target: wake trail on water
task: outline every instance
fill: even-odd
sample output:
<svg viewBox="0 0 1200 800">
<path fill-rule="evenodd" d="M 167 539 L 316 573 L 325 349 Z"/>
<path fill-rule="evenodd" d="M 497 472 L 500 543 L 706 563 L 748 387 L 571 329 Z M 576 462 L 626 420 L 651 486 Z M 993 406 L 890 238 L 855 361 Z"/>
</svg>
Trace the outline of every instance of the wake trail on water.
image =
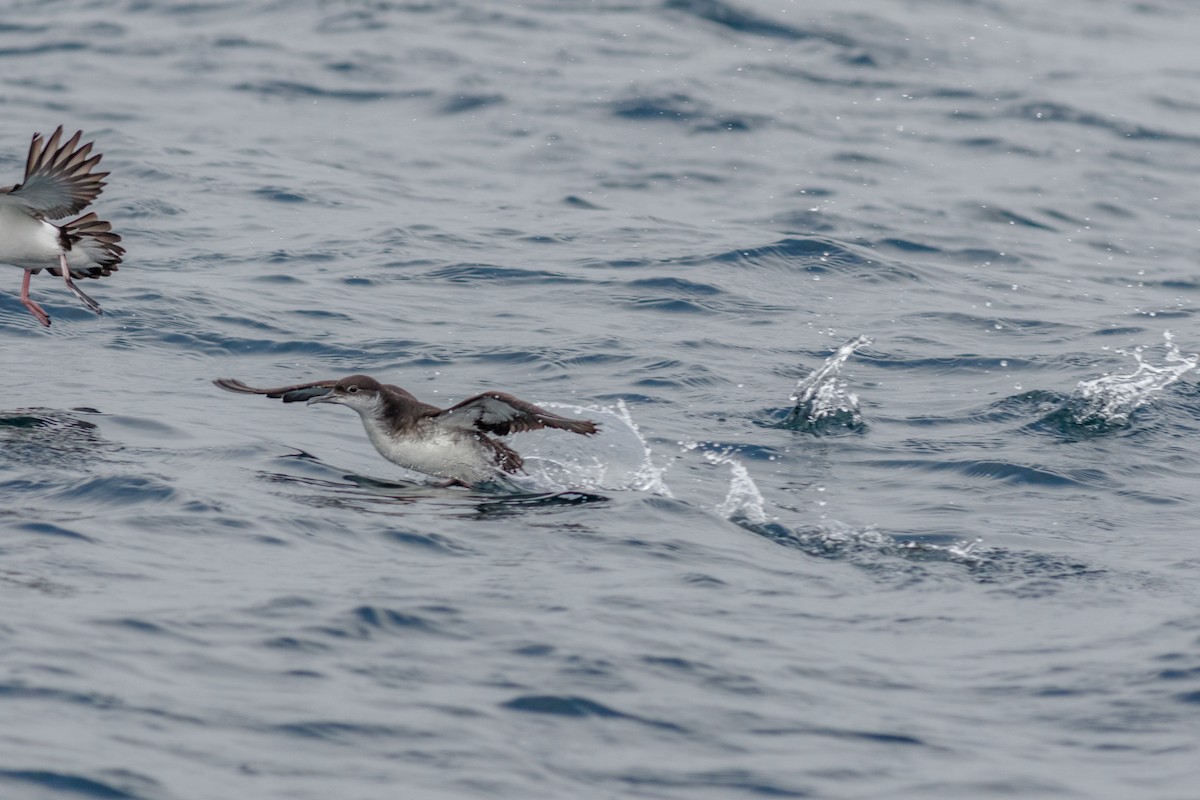
<svg viewBox="0 0 1200 800">
<path fill-rule="evenodd" d="M 946 544 L 896 538 L 872 527 L 857 527 L 834 521 L 810 528 L 793 527 L 780 521 L 734 448 L 704 451 L 704 458 L 711 465 L 728 467 L 730 475 L 726 497 L 713 508 L 713 512 L 748 531 L 815 556 L 840 558 L 854 552 L 975 564 L 983 560 L 981 539 Z M 817 435 L 837 430 L 864 430 L 864 425 L 858 398 L 841 374 L 842 367 L 856 352 L 872 343 L 872 338 L 861 335 L 842 344 L 820 367 L 798 381 L 790 399 L 793 406 L 785 421 L 776 427 Z M 699 449 L 699 443 L 684 443 L 684 450 Z"/>
<path fill-rule="evenodd" d="M 712 511 L 744 529 L 780 544 L 798 549 L 810 555 L 822 557 L 841 557 L 851 554 L 863 553 L 929 560 L 976 564 L 984 560 L 981 539 L 944 544 L 897 538 L 872 527 L 859 528 L 835 521 L 807 529 L 796 528 L 785 524 L 768 511 L 768 504 L 746 467 L 730 452 L 705 452 L 705 458 L 711 464 L 728 466 L 731 473 L 730 485 L 726 496 Z"/>
</svg>

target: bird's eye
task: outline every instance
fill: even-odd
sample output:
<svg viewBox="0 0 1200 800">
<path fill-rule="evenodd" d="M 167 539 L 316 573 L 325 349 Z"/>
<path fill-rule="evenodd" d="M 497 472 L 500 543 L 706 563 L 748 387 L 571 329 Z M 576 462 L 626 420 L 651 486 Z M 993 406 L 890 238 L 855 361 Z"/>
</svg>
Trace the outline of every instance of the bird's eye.
<svg viewBox="0 0 1200 800">
<path fill-rule="evenodd" d="M 354 385 L 347 387 L 347 392 L 350 393 L 356 393 L 359 391 L 359 387 L 355 385 Z"/>
</svg>

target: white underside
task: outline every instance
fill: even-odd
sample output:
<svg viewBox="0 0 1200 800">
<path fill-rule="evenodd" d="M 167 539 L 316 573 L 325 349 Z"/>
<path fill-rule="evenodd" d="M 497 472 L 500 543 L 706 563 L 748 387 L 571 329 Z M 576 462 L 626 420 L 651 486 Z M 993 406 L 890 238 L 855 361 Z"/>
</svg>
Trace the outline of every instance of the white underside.
<svg viewBox="0 0 1200 800">
<path fill-rule="evenodd" d="M 22 207 L 0 203 L 0 262 L 21 268 L 34 270 L 60 266 L 59 260 L 62 251 L 58 226 L 32 216 Z M 77 246 L 67 253 L 68 265 L 75 268 L 89 266 L 96 263 L 85 246 Z"/>
<path fill-rule="evenodd" d="M 498 470 L 492 464 L 490 451 L 473 437 L 457 431 L 443 431 L 431 426 L 425 435 L 417 435 L 398 440 L 390 436 L 369 418 L 363 417 L 364 428 L 377 451 L 390 461 L 403 467 L 437 477 L 457 479 L 467 483 L 479 483 L 496 477 Z"/>
</svg>

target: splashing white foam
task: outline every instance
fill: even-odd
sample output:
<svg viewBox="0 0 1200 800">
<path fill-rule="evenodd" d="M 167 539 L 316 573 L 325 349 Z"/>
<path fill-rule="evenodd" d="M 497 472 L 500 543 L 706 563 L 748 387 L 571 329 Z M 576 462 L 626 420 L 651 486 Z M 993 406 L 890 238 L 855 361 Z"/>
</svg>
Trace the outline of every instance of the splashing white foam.
<svg viewBox="0 0 1200 800">
<path fill-rule="evenodd" d="M 824 422 L 838 421 L 850 428 L 861 426 L 862 420 L 858 397 L 849 388 L 846 382 L 840 375 L 840 370 L 847 360 L 859 349 L 873 343 L 869 337 L 861 335 L 839 347 L 821 366 L 805 377 L 799 380 L 789 399 L 793 406 L 788 422 L 792 424 L 799 423 L 806 427 L 819 427 Z"/>
<path fill-rule="evenodd" d="M 672 493 L 663 479 L 667 468 L 655 466 L 652 452 L 623 399 L 618 399 L 618 413 L 621 418 L 635 435 L 642 448 L 642 460 L 629 486 L 634 490 L 650 492 L 661 496 L 672 497 Z"/>
<path fill-rule="evenodd" d="M 1150 400 L 1152 396 L 1174 383 L 1200 363 L 1200 354 L 1183 355 L 1175 344 L 1173 335 L 1168 330 L 1164 335 L 1166 352 L 1164 364 L 1158 367 L 1144 361 L 1142 347 L 1135 348 L 1131 353 L 1137 362 L 1137 367 L 1133 372 L 1125 374 L 1108 374 L 1101 377 L 1080 382 L 1068 402 L 1074 422 L 1080 425 L 1124 425 L 1134 411 Z"/>
<path fill-rule="evenodd" d="M 982 539 L 960 540 L 946 544 L 916 540 L 899 539 L 871 526 L 857 527 L 830 520 L 813 529 L 794 528 L 767 514 L 767 503 L 745 466 L 731 449 L 720 451 L 707 451 L 702 455 L 709 464 L 730 467 L 731 478 L 726 498 L 714 508 L 714 512 L 747 530 L 790 547 L 796 547 L 813 555 L 829 557 L 844 557 L 854 554 L 890 555 L 905 558 L 940 560 L 968 564 L 982 563 L 986 558 L 982 551 Z M 699 442 L 680 443 L 685 451 L 699 449 Z"/>
<path fill-rule="evenodd" d="M 763 496 L 744 465 L 729 453 L 705 452 L 705 459 L 711 463 L 729 466 L 732 474 L 726 498 L 715 509 L 716 513 L 729 520 L 754 524 L 769 522 L 765 509 L 765 501 Z"/>
<path fill-rule="evenodd" d="M 564 436 L 558 431 L 533 431 L 522 435 L 520 447 L 524 456 L 527 475 L 518 477 L 517 482 L 525 488 L 541 491 L 584 490 L 629 490 L 647 492 L 668 497 L 672 495 L 663 478 L 665 470 L 654 464 L 651 450 L 624 402 L 619 400 L 617 407 L 583 407 L 552 403 L 543 404 L 548 409 L 559 410 L 570 416 L 591 418 L 600 424 L 600 433 L 590 437 Z"/>
</svg>

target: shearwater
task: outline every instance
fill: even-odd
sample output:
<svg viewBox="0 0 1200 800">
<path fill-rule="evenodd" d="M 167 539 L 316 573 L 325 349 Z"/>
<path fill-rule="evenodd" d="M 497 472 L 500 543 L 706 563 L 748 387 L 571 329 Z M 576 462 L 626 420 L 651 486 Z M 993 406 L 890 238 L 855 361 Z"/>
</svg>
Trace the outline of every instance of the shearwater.
<svg viewBox="0 0 1200 800">
<path fill-rule="evenodd" d="M 60 145 L 64 129 L 60 124 L 47 141 L 38 132 L 33 135 L 27 158 L 24 179 L 20 184 L 0 188 L 0 263 L 8 263 L 24 270 L 20 301 L 43 326 L 51 325 L 48 313 L 29 297 L 30 278 L 44 269 L 63 278 L 68 288 L 93 312 L 102 314 L 99 304 L 77 287 L 72 278 L 101 278 L 116 271 L 125 251 L 117 244 L 122 237 L 111 232 L 111 224 L 90 213 L 59 226 L 47 221 L 77 213 L 90 204 L 101 192 L 109 173 L 92 171 L 101 159 L 101 154 L 91 155 L 94 142 L 79 145 L 82 130 Z"/>
<path fill-rule="evenodd" d="M 585 435 L 595 434 L 599 427 L 593 422 L 562 417 L 507 393 L 495 391 L 481 393 L 445 409 L 421 401 L 399 386 L 383 384 L 365 374 L 275 388 L 254 388 L 234 379 L 216 379 L 213 384 L 232 392 L 263 395 L 286 402 L 327 403 L 346 405 L 358 413 L 373 447 L 386 459 L 403 467 L 445 479 L 451 484 L 477 485 L 507 473 L 521 473 L 524 461 L 514 449 L 489 435 L 501 435 L 544 428 L 554 428 Z"/>
</svg>

